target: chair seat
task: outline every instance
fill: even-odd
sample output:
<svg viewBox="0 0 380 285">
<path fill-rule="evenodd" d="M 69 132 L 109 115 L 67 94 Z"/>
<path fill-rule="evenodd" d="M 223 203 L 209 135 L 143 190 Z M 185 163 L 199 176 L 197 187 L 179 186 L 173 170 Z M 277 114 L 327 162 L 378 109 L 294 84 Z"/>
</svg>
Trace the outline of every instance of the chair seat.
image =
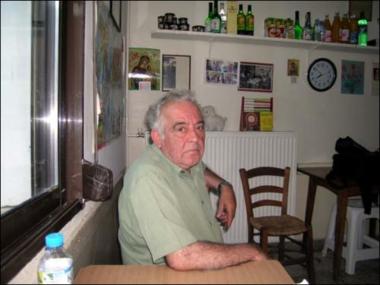
<svg viewBox="0 0 380 285">
<path fill-rule="evenodd" d="M 250 221 L 253 227 L 260 231 L 265 228 L 268 235 L 291 235 L 303 233 L 307 231 L 305 224 L 302 220 L 296 217 L 288 215 L 284 215 L 280 216 L 267 216 L 263 217 L 251 218 Z"/>
</svg>

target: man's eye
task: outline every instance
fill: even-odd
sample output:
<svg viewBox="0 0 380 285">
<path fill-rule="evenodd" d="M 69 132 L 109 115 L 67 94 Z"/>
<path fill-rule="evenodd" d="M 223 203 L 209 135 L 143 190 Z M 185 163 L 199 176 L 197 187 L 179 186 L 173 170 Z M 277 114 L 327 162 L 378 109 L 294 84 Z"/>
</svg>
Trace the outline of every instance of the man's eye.
<svg viewBox="0 0 380 285">
<path fill-rule="evenodd" d="M 201 125 L 197 125 L 196 128 L 198 130 L 204 130 L 204 124 L 199 124 Z"/>
<path fill-rule="evenodd" d="M 186 130 L 186 128 L 184 127 L 176 127 L 175 130 L 177 132 L 185 132 Z"/>
</svg>

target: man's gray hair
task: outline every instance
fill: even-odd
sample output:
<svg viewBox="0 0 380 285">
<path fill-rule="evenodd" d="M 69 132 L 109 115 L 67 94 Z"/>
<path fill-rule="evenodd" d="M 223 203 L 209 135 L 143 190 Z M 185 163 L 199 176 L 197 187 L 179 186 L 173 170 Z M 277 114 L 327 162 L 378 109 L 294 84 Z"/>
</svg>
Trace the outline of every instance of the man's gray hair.
<svg viewBox="0 0 380 285">
<path fill-rule="evenodd" d="M 193 93 L 189 90 L 175 90 L 171 91 L 161 98 L 155 103 L 150 106 L 147 111 L 145 115 L 144 123 L 148 131 L 151 131 L 153 129 L 157 129 L 162 136 L 163 134 L 163 128 L 162 121 L 160 117 L 161 112 L 163 107 L 169 103 L 186 101 L 191 102 L 198 108 L 201 115 L 201 108 L 199 104 L 196 100 Z"/>
</svg>

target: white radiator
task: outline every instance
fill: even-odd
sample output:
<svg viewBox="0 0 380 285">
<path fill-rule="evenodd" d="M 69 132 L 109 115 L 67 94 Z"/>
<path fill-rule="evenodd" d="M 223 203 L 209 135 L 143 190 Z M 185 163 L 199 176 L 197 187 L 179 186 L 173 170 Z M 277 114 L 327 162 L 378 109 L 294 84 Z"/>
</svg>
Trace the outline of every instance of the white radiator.
<svg viewBox="0 0 380 285">
<path fill-rule="evenodd" d="M 244 198 L 239 172 L 240 167 L 247 169 L 260 166 L 274 166 L 282 168 L 288 166 L 291 168 L 291 172 L 288 201 L 288 214 L 295 214 L 296 149 L 296 137 L 294 133 L 290 132 L 207 132 L 206 137 L 206 146 L 203 160 L 212 170 L 225 179 L 233 184 L 237 201 L 237 206 L 235 218 L 231 227 L 228 231 L 223 233 L 225 243 L 238 243 L 247 242 L 248 238 L 247 227 L 247 222 Z M 260 207 L 257 212 L 255 210 L 255 216 L 268 215 L 279 213 L 279 208 L 271 207 Z M 211 195 L 211 199 L 214 207 L 216 210 L 216 199 L 215 195 Z M 268 240 L 271 242 L 278 240 L 273 237 Z M 279 195 L 274 193 L 264 195 Z"/>
</svg>

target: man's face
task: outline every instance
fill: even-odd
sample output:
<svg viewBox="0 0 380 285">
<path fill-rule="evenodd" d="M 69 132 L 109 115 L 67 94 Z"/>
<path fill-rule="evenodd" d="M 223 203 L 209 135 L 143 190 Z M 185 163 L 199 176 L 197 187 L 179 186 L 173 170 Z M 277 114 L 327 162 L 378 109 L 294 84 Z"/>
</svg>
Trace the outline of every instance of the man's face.
<svg viewBox="0 0 380 285">
<path fill-rule="evenodd" d="M 204 152 L 205 132 L 203 119 L 197 107 L 191 102 L 184 101 L 182 102 L 175 102 L 165 105 L 161 111 L 162 129 L 163 136 L 156 130 L 152 130 L 152 137 L 154 142 L 161 150 L 168 159 L 183 169 L 188 169 L 197 164 L 201 159 Z"/>
</svg>

